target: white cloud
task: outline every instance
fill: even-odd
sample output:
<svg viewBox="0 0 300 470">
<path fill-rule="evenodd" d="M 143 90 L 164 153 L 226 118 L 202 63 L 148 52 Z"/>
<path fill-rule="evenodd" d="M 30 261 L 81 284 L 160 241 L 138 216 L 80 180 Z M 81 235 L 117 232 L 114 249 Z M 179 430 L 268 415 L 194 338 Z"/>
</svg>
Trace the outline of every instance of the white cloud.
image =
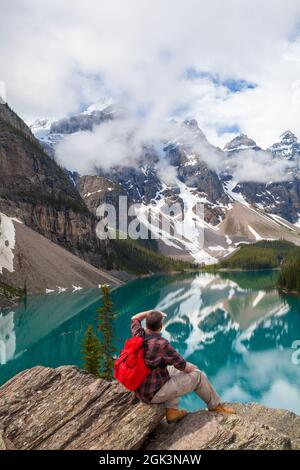
<svg viewBox="0 0 300 470">
<path fill-rule="evenodd" d="M 178 176 L 177 171 L 175 167 L 168 164 L 168 163 L 165 159 L 161 159 L 158 161 L 157 168 L 157 173 L 161 181 L 167 185 L 168 186 L 175 186 L 176 184 L 176 179 Z"/>
<path fill-rule="evenodd" d="M 68 168 L 75 170 L 82 174 L 93 172 L 97 166 L 107 169 L 115 165 L 127 165 L 134 164 L 141 156 L 145 146 L 152 146 L 154 150 L 159 158 L 158 166 L 158 170 L 161 176 L 168 170 L 169 174 L 164 174 L 163 180 L 167 179 L 174 182 L 175 170 L 167 164 L 166 160 L 163 159 L 164 151 L 163 152 L 164 143 L 176 138 L 183 128 L 181 126 L 166 120 L 162 122 L 151 118 L 150 116 L 143 120 L 127 112 L 125 116 L 106 122 L 94 127 L 92 131 L 78 132 L 65 137 L 56 145 L 56 155 L 59 161 Z"/>
<path fill-rule="evenodd" d="M 291 174 L 289 170 L 295 167 L 295 163 L 277 158 L 273 157 L 272 152 L 250 150 L 245 150 L 232 156 L 230 164 L 235 180 L 242 182 L 253 182 L 257 181 L 266 183 L 269 182 L 276 182 L 291 179 Z"/>
<path fill-rule="evenodd" d="M 119 120 L 106 122 L 97 127 L 92 131 L 81 132 L 65 137 L 58 145 L 56 151 L 57 157 L 66 167 L 77 171 L 83 174 L 90 172 L 98 165 L 106 169 L 113 165 L 122 165 L 134 163 L 140 154 L 142 143 L 139 139 L 139 136 L 133 136 L 132 132 L 134 125 L 131 120 Z"/>
<path fill-rule="evenodd" d="M 231 123 L 236 123 L 240 125 L 242 132 L 254 138 L 261 147 L 267 147 L 272 143 L 277 140 L 279 135 L 285 130 L 290 129 L 300 137 L 300 87 L 299 83 L 300 69 L 300 40 L 292 43 L 283 40 L 279 51 L 263 64 L 262 70 L 258 72 L 255 80 L 258 84 L 258 88 L 245 90 L 241 93 L 230 94 L 226 100 L 220 100 L 217 95 L 207 102 L 202 103 L 202 112 L 197 112 L 199 104 L 195 103 L 195 114 L 201 124 L 203 120 L 202 113 L 207 116 L 206 120 L 212 124 L 208 130 L 208 137 L 222 146 L 226 143 L 227 136 L 217 137 L 216 130 L 218 126 L 225 126 Z"/>
<path fill-rule="evenodd" d="M 77 171 L 81 174 L 90 174 L 100 167 L 107 170 L 112 166 L 119 166 L 134 165 L 141 156 L 145 147 L 150 145 L 158 156 L 157 169 L 160 179 L 168 185 L 174 184 L 177 173 L 176 168 L 170 165 L 165 157 L 164 147 L 167 142 L 175 141 L 187 146 L 193 144 L 189 151 L 191 154 L 195 153 L 214 170 L 218 172 L 229 169 L 236 181 L 256 181 L 265 182 L 286 180 L 290 178 L 290 170 L 294 167 L 295 163 L 274 157 L 270 152 L 247 149 L 240 152 L 233 152 L 227 159 L 224 153 L 212 146 L 203 138 L 192 140 L 195 135 L 193 129 L 172 121 L 167 121 L 163 124 L 159 121 L 152 121 L 148 116 L 144 125 L 140 125 L 140 120 L 126 115 L 125 117 L 106 122 L 94 127 L 92 131 L 79 132 L 65 137 L 58 144 L 56 148 L 56 155 L 61 164 L 72 170 Z"/>
<path fill-rule="evenodd" d="M 60 117 L 79 110 L 83 105 L 110 96 L 128 107 L 136 125 L 138 116 L 148 116 L 138 124 L 145 128 L 140 132 L 145 135 L 160 127 L 175 109 L 185 109 L 188 116 L 195 117 L 212 143 L 222 146 L 230 134 L 219 135 L 220 128 L 236 124 L 262 147 L 270 145 L 284 129 L 290 128 L 300 136 L 299 78 L 300 74 L 300 42 L 296 30 L 300 20 L 300 0 L 202 0 L 150 0 L 112 0 L 108 2 L 96 0 L 77 1 L 65 0 L 17 0 L 10 2 L 0 0 L 1 16 L 0 43 L 0 78 L 6 81 L 8 102 L 29 122 L 40 117 Z M 97 132 L 76 137 L 78 150 L 84 146 L 89 149 L 90 163 L 102 153 L 106 161 L 110 158 L 118 160 L 123 158 L 120 146 L 130 129 L 121 127 L 119 136 L 115 135 L 114 126 L 106 126 L 105 135 L 114 139 L 107 156 L 102 135 Z M 186 70 L 191 67 L 218 75 L 222 78 L 244 79 L 259 85 L 254 89 L 246 89 L 232 94 L 227 88 L 202 77 L 191 81 L 184 78 Z M 71 144 L 67 140 L 65 150 Z"/>
</svg>

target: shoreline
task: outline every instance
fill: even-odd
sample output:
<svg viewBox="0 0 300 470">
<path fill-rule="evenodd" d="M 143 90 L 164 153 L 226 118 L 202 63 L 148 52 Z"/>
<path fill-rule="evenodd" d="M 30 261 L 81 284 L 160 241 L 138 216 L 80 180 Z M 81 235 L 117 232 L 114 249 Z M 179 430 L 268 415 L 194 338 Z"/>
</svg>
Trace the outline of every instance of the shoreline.
<svg viewBox="0 0 300 470">
<path fill-rule="evenodd" d="M 290 290 L 279 287 L 281 286 L 276 286 L 276 287 L 278 290 L 278 292 L 284 295 L 292 295 L 296 297 L 300 297 L 300 292 L 294 290 Z"/>
<path fill-rule="evenodd" d="M 122 287 L 138 279 L 142 279 L 154 276 L 171 276 L 188 274 L 199 273 L 212 273 L 210 274 L 237 272 L 251 273 L 256 272 L 261 273 L 265 271 L 267 272 L 274 271 L 280 271 L 280 268 L 273 268 L 255 269 L 251 270 L 247 269 L 228 268 L 210 269 L 209 267 L 203 268 L 188 269 L 180 271 L 155 272 L 137 275 L 122 271 L 118 272 L 115 270 L 107 271 L 120 280 L 122 284 L 118 286 L 112 286 L 111 290 L 113 291 Z M 23 299 L 21 295 L 19 298 L 11 298 L 0 293 L 0 312 L 11 307 L 16 307 L 20 305 Z M 289 291 L 281 289 L 276 285 L 273 287 L 283 294 L 300 295 L 297 291 Z M 28 295 L 28 297 L 33 297 L 41 295 L 51 295 L 51 293 L 45 293 L 45 289 Z M 100 285 L 96 285 L 89 289 L 97 289 Z M 67 288 L 66 293 L 71 291 Z M 54 291 L 53 294 L 57 292 Z"/>
<path fill-rule="evenodd" d="M 213 269 L 205 268 L 199 269 L 202 271 L 207 272 L 211 271 L 212 272 L 254 272 L 273 271 L 280 271 L 280 268 L 278 267 L 276 268 L 261 268 L 253 269 L 233 268 L 221 268 Z"/>
</svg>

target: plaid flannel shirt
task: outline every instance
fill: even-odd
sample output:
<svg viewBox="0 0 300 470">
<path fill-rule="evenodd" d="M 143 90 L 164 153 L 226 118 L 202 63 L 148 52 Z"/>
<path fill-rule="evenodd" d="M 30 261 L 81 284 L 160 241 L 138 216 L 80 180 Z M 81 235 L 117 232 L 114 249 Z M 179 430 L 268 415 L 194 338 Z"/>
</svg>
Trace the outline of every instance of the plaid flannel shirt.
<svg viewBox="0 0 300 470">
<path fill-rule="evenodd" d="M 167 368 L 168 365 L 172 365 L 182 371 L 185 369 L 186 363 L 185 359 L 172 347 L 166 339 L 162 338 L 160 334 L 154 332 L 150 334 L 146 333 L 139 320 L 132 320 L 131 327 L 132 336 L 140 336 L 144 338 L 144 356 L 145 364 L 151 371 L 142 384 L 135 392 L 136 396 L 142 401 L 149 404 L 156 393 L 170 378 Z"/>
</svg>

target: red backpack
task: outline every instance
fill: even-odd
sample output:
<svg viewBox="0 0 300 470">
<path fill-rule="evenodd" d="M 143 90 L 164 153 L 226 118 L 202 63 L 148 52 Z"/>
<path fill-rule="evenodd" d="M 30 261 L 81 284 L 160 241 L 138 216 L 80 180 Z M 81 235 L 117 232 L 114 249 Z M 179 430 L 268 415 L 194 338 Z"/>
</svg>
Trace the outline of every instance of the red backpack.
<svg viewBox="0 0 300 470">
<path fill-rule="evenodd" d="M 127 339 L 118 359 L 115 361 L 114 368 L 114 377 L 129 390 L 133 391 L 140 387 L 151 370 L 146 367 L 144 360 L 144 340 L 142 337 L 134 336 L 133 338 Z"/>
</svg>

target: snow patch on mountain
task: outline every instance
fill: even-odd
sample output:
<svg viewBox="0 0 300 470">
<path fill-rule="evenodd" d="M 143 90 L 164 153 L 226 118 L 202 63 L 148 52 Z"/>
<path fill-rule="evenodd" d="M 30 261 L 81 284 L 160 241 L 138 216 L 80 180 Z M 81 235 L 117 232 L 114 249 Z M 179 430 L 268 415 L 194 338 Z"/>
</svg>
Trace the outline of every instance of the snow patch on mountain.
<svg viewBox="0 0 300 470">
<path fill-rule="evenodd" d="M 276 222 L 285 227 L 289 230 L 296 232 L 297 232 L 296 227 L 295 229 L 294 225 L 297 226 L 296 224 L 291 224 L 287 221 L 281 217 L 275 214 L 273 214 L 269 213 L 268 216 L 272 217 Z"/>
<path fill-rule="evenodd" d="M 3 269 L 7 269 L 10 273 L 14 271 L 14 260 L 15 238 L 15 231 L 14 222 L 19 220 L 9 217 L 2 213 L 0 213 L 0 273 L 3 274 Z"/>
<path fill-rule="evenodd" d="M 219 234 L 219 228 L 204 220 L 204 204 L 209 202 L 206 197 L 198 193 L 195 188 L 191 188 L 177 178 L 175 178 L 175 186 L 169 187 L 163 184 L 162 189 L 158 191 L 155 197 L 148 205 L 144 204 L 139 205 L 135 210 L 135 214 L 140 223 L 152 233 L 152 237 L 161 240 L 163 244 L 176 249 L 183 254 L 189 254 L 192 259 L 197 263 L 202 264 L 214 264 L 220 256 L 224 256 L 229 254 L 236 250 L 236 247 L 229 238 Z M 183 211 L 179 211 L 174 215 L 170 210 L 169 201 L 164 197 L 171 192 L 176 195 L 176 202 L 183 205 Z M 218 244 L 214 245 L 211 243 L 215 238 L 219 240 Z"/>
<path fill-rule="evenodd" d="M 0 312 L 0 365 L 4 365 L 14 356 L 16 348 L 16 338 L 14 317 L 15 313 L 11 311 L 5 314 Z"/>
<path fill-rule="evenodd" d="M 107 98 L 107 99 L 100 100 L 88 106 L 82 113 L 83 114 L 91 115 L 94 111 L 107 111 L 107 113 L 113 113 L 113 110 L 110 108 L 117 103 L 111 98 Z"/>
<path fill-rule="evenodd" d="M 232 178 L 231 180 L 228 180 L 223 183 L 224 190 L 228 195 L 230 197 L 231 201 L 237 201 L 246 206 L 249 207 L 249 204 L 240 190 L 238 181 L 237 181 Z"/>
<path fill-rule="evenodd" d="M 51 133 L 51 125 L 57 121 L 54 119 L 39 119 L 41 120 L 36 120 L 30 127 L 31 130 L 35 137 L 41 141 L 50 144 L 54 144 L 55 142 L 55 138 Z"/>
<path fill-rule="evenodd" d="M 256 241 L 264 240 L 263 239 L 249 224 L 248 227 L 249 230 L 253 235 L 254 236 Z"/>
</svg>

